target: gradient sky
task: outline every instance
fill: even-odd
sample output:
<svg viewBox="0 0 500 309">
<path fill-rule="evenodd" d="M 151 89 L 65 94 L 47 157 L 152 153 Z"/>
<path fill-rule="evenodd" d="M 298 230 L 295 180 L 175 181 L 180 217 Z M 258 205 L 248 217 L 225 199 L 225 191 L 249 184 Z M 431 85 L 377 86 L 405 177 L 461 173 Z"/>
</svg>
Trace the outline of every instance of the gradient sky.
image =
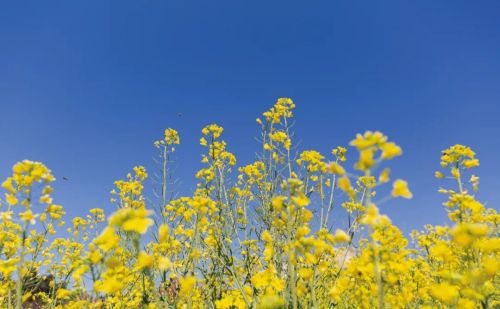
<svg viewBox="0 0 500 309">
<path fill-rule="evenodd" d="M 272 105 L 278 97 L 291 97 L 296 103 L 296 130 L 302 149 L 317 149 L 325 153 L 337 145 L 345 145 L 358 133 L 369 129 L 382 131 L 403 147 L 404 155 L 392 163 L 393 176 L 408 180 L 414 194 L 414 199 L 393 201 L 380 206 L 405 232 L 429 223 L 442 224 L 448 220 L 441 204 L 444 197 L 436 192 L 438 185 L 449 185 L 432 177 L 439 164 L 440 150 L 456 143 L 469 144 L 478 154 L 482 166 L 477 169 L 481 179 L 479 199 L 498 210 L 500 165 L 500 1 L 490 1 L 237 1 L 144 0 L 124 1 L 62 1 L 0 1 L 0 178 L 5 178 L 16 161 L 30 159 L 45 162 L 60 180 L 55 185 L 55 201 L 63 204 L 70 215 L 81 215 L 90 208 L 101 207 L 110 213 L 109 193 L 115 179 L 123 178 L 135 164 L 153 168 L 153 141 L 161 137 L 164 127 L 174 127 L 181 133 L 182 144 L 178 149 L 177 178 L 181 179 L 184 193 L 192 189 L 202 147 L 198 145 L 201 127 L 214 121 L 225 128 L 225 138 L 241 164 L 250 163 L 258 146 L 253 138 L 259 133 L 254 119 Z M 351 151 L 351 165 L 355 158 Z"/>
</svg>

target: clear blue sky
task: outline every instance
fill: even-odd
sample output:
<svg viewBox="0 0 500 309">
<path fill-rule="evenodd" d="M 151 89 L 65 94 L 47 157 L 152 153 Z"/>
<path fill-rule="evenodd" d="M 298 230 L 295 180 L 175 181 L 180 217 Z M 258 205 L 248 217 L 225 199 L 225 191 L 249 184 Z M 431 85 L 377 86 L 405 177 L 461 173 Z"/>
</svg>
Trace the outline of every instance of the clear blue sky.
<svg viewBox="0 0 500 309">
<path fill-rule="evenodd" d="M 124 1 L 0 1 L 0 178 L 7 177 L 13 163 L 24 158 L 46 162 L 60 180 L 64 175 L 71 180 L 57 182 L 55 197 L 72 215 L 82 214 L 90 207 L 103 207 L 109 212 L 108 194 L 114 180 L 122 177 L 135 165 L 142 164 L 152 168 L 153 141 L 161 136 L 164 128 L 173 127 L 179 130 L 182 140 L 178 153 L 177 176 L 182 180 L 184 191 L 192 188 L 202 149 L 198 144 L 201 126 L 215 121 L 225 127 L 225 137 L 242 165 L 251 161 L 257 145 L 253 138 L 259 132 L 254 120 L 279 97 L 292 97 L 296 103 L 297 135 L 304 148 L 315 148 L 326 153 L 334 146 L 347 144 L 358 131 L 381 130 L 403 147 L 404 156 L 393 161 L 393 175 L 408 180 L 414 192 L 414 200 L 388 203 L 381 208 L 406 230 L 420 227 L 425 223 L 444 223 L 446 218 L 433 174 L 439 165 L 440 151 L 454 143 L 468 144 L 477 151 L 481 164 L 478 172 L 481 177 L 480 199 L 493 208 L 500 197 L 500 121 L 500 1 L 189 1 L 144 0 Z"/>
</svg>

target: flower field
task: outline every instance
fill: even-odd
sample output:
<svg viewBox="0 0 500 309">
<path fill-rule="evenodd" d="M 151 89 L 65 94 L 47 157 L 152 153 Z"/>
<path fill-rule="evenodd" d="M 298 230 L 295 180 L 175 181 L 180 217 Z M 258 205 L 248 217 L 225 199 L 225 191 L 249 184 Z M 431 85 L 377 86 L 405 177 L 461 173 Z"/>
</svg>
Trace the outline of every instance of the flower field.
<svg viewBox="0 0 500 309">
<path fill-rule="evenodd" d="M 411 185 L 401 179 L 391 179 L 390 161 L 402 154 L 402 149 L 382 133 L 369 131 L 358 135 L 345 147 L 338 146 L 326 155 L 313 150 L 299 151 L 292 140 L 293 110 L 295 106 L 291 99 L 281 98 L 257 120 L 260 145 L 254 162 L 240 167 L 223 138 L 223 128 L 213 123 L 201 129 L 200 145 L 206 150 L 202 157 L 203 168 L 196 173 L 197 184 L 191 196 L 179 196 L 172 192 L 171 183 L 172 157 L 181 139 L 174 129 L 166 129 L 163 137 L 152 145 L 158 150 L 158 178 L 154 181 L 156 197 L 145 196 L 145 185 L 150 185 L 145 167 L 137 166 L 123 179 L 115 182 L 111 198 L 115 211 L 106 215 L 102 209 L 89 207 L 88 216 L 70 218 L 58 201 L 51 185 L 57 177 L 42 163 L 25 160 L 13 165 L 11 176 L 2 182 L 3 193 L 0 202 L 0 303 L 2 308 L 329 308 L 500 308 L 500 227 L 500 218 L 495 210 L 485 206 L 474 197 L 479 188 L 479 177 L 473 173 L 479 162 L 474 151 L 464 145 L 453 145 L 436 156 L 442 167 L 434 176 L 453 180 L 454 186 L 438 188 L 443 198 L 443 205 L 435 205 L 436 212 L 448 212 L 449 224 L 445 226 L 427 225 L 407 238 L 376 205 L 382 200 L 376 193 L 385 189 L 395 199 L 412 199 Z"/>
</svg>

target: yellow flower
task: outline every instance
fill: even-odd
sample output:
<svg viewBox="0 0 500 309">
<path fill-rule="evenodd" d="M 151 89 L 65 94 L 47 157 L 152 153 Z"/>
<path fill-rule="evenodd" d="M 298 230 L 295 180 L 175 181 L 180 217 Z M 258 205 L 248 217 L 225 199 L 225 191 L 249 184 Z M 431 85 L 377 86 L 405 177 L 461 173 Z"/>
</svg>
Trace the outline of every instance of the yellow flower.
<svg viewBox="0 0 500 309">
<path fill-rule="evenodd" d="M 215 303 L 217 309 L 246 309 L 247 307 L 245 302 L 240 292 L 238 291 L 230 291 L 225 293 L 221 299 L 216 301 Z"/>
<path fill-rule="evenodd" d="M 277 211 L 281 211 L 283 207 L 284 203 L 284 202 L 286 199 L 286 197 L 284 196 L 274 196 L 271 202 L 274 210 Z"/>
<path fill-rule="evenodd" d="M 334 241 L 339 242 L 348 242 L 350 240 L 350 236 L 345 232 L 343 230 L 337 229 L 335 232 L 334 237 Z"/>
<path fill-rule="evenodd" d="M 164 243 L 167 242 L 169 235 L 169 229 L 168 225 L 164 224 L 162 224 L 159 228 L 158 230 L 159 240 L 160 243 Z"/>
<path fill-rule="evenodd" d="M 117 247 L 119 244 L 119 238 L 112 227 L 106 227 L 102 233 L 96 239 L 95 237 L 94 243 L 101 249 L 105 252 Z"/>
<path fill-rule="evenodd" d="M 334 155 L 339 161 L 343 162 L 347 160 L 346 155 L 347 149 L 343 147 L 339 146 L 331 151 L 332 155 Z"/>
<path fill-rule="evenodd" d="M 285 300 L 281 297 L 277 295 L 273 294 L 268 294 L 270 295 L 264 295 L 260 297 L 259 302 L 257 305 L 256 309 L 280 309 L 285 307 Z"/>
<path fill-rule="evenodd" d="M 0 273 L 3 274 L 4 278 L 7 277 L 9 277 L 16 269 L 18 261 L 18 258 L 11 258 L 13 259 L 4 260 L 0 260 Z"/>
<path fill-rule="evenodd" d="M 41 203 L 50 204 L 52 203 L 52 197 L 51 199 L 50 195 L 46 194 L 44 195 L 43 195 L 39 198 L 39 202 Z"/>
<path fill-rule="evenodd" d="M 402 152 L 401 148 L 394 143 L 393 142 L 389 142 L 382 145 L 381 146 L 382 153 L 381 157 L 384 159 L 391 159 L 402 154 Z"/>
<path fill-rule="evenodd" d="M 212 135 L 214 139 L 218 139 L 221 135 L 223 131 L 223 128 L 215 124 L 212 124 L 207 126 L 202 129 L 202 134 L 205 135 Z"/>
<path fill-rule="evenodd" d="M 13 179 L 14 178 L 10 177 L 3 182 L 1 186 L 9 192 L 9 193 L 14 194 L 16 192 L 15 188 L 14 188 L 12 183 Z"/>
<path fill-rule="evenodd" d="M 110 276 L 101 281 L 96 282 L 95 287 L 94 287 L 96 291 L 98 291 L 110 294 L 116 293 L 122 290 L 123 287 L 125 282 L 119 280 L 115 277 L 114 276 Z"/>
<path fill-rule="evenodd" d="M 335 162 L 331 162 L 328 166 L 328 168 L 329 172 L 337 175 L 341 175 L 341 176 L 345 174 L 345 172 L 344 168 L 337 163 Z"/>
<path fill-rule="evenodd" d="M 383 133 L 376 131 L 377 132 L 367 131 L 362 135 L 361 134 L 357 134 L 355 139 L 350 142 L 350 145 L 356 147 L 359 151 L 364 150 L 371 147 L 384 144 L 386 142 L 387 138 L 387 137 L 382 134 Z"/>
<path fill-rule="evenodd" d="M 353 198 L 355 193 L 354 192 L 354 191 L 349 180 L 349 178 L 345 177 L 343 177 L 338 180 L 338 187 L 343 191 L 347 193 L 351 197 L 349 198 Z"/>
<path fill-rule="evenodd" d="M 458 287 L 447 283 L 442 283 L 434 285 L 433 285 L 430 290 L 432 296 L 442 302 L 448 305 L 451 305 L 455 303 L 459 295 L 459 291 Z"/>
<path fill-rule="evenodd" d="M 487 225 L 483 224 L 470 224 L 466 223 L 464 224 L 460 224 L 453 228 L 451 232 L 452 237 L 454 242 L 458 245 L 462 247 L 468 247 L 478 238 L 486 235 L 488 231 Z"/>
<path fill-rule="evenodd" d="M 308 205 L 310 201 L 304 194 L 301 194 L 297 196 L 293 196 L 291 199 L 297 206 L 302 207 L 303 207 Z"/>
<path fill-rule="evenodd" d="M 5 197 L 6 197 L 6 201 L 8 204 L 14 206 L 12 205 L 17 205 L 19 202 L 17 198 L 16 199 L 15 195 L 11 194 L 6 194 Z"/>
<path fill-rule="evenodd" d="M 56 296 L 58 299 L 68 299 L 71 294 L 72 293 L 68 290 L 63 288 L 59 288 L 57 291 Z"/>
<path fill-rule="evenodd" d="M 169 270 L 172 268 L 173 264 L 169 258 L 167 257 L 160 257 L 158 261 L 158 268 L 163 271 Z"/>
<path fill-rule="evenodd" d="M 439 243 L 441 244 L 438 244 L 431 249 L 430 252 L 433 257 L 441 259 L 446 261 L 447 260 L 452 257 L 452 253 L 447 245 L 443 243 Z"/>
<path fill-rule="evenodd" d="M 299 277 L 306 281 L 307 281 L 312 278 L 312 277 L 314 274 L 314 270 L 310 268 L 300 268 L 298 271 Z"/>
<path fill-rule="evenodd" d="M 269 133 L 269 137 L 271 140 L 284 145 L 285 149 L 289 150 L 291 145 L 291 141 L 287 134 L 285 132 L 281 131 L 276 131 L 272 133 Z"/>
<path fill-rule="evenodd" d="M 447 149 L 442 152 L 441 161 L 441 166 L 444 167 L 454 166 L 457 164 L 461 164 L 466 168 L 470 168 L 479 165 L 479 161 L 475 158 L 475 153 L 468 147 L 461 145 L 457 144 Z"/>
<path fill-rule="evenodd" d="M 12 220 L 13 212 L 14 211 L 8 211 L 4 212 L 0 212 L 0 220 L 4 221 L 8 221 Z"/>
<path fill-rule="evenodd" d="M 439 171 L 436 171 L 435 173 L 435 177 L 441 179 L 445 177 L 443 173 Z"/>
<path fill-rule="evenodd" d="M 193 276 L 189 276 L 180 279 L 180 288 L 179 293 L 181 297 L 188 297 L 190 296 L 196 284 L 196 278 Z"/>
<path fill-rule="evenodd" d="M 298 228 L 296 233 L 296 237 L 299 239 L 307 235 L 310 231 L 309 227 L 305 226 L 302 226 Z"/>
<path fill-rule="evenodd" d="M 263 115 L 269 123 L 276 124 L 281 123 L 281 118 L 288 118 L 292 117 L 292 111 L 296 106 L 290 98 L 279 98 L 273 107 L 269 110 L 263 113 Z"/>
<path fill-rule="evenodd" d="M 270 232 L 266 230 L 264 231 L 263 231 L 261 235 L 261 239 L 265 242 L 272 242 L 272 237 Z"/>
<path fill-rule="evenodd" d="M 370 204 L 372 205 L 369 205 L 364 215 L 361 220 L 361 223 L 364 224 L 372 226 L 376 226 L 390 223 L 390 219 L 386 216 L 384 215 L 380 215 L 378 209 L 374 204 Z"/>
<path fill-rule="evenodd" d="M 156 148 L 160 148 L 160 146 L 167 147 L 165 146 L 175 145 L 180 143 L 180 139 L 177 131 L 171 128 L 167 128 L 164 132 L 164 138 L 161 140 L 156 141 L 155 140 L 154 145 Z M 175 150 L 172 146 L 171 150 L 175 152 Z"/>
<path fill-rule="evenodd" d="M 140 271 L 152 267 L 154 262 L 154 258 L 153 255 L 148 255 L 146 252 L 142 251 L 141 251 L 138 256 L 137 263 L 136 261 L 135 269 Z"/>
<path fill-rule="evenodd" d="M 100 252 L 96 250 L 91 252 L 89 258 L 90 256 L 90 261 L 94 264 L 95 264 L 99 263 L 102 257 L 101 256 Z"/>
<path fill-rule="evenodd" d="M 144 234 L 147 230 L 153 223 L 153 220 L 147 217 L 152 213 L 144 208 L 141 209 L 123 208 L 116 212 L 110 217 L 109 222 L 111 226 L 115 226 L 120 228 L 128 232 L 135 232 L 140 234 Z"/>
<path fill-rule="evenodd" d="M 387 183 L 389 180 L 389 176 L 390 170 L 389 168 L 385 168 L 381 173 L 379 176 L 379 179 L 380 183 Z"/>
<path fill-rule="evenodd" d="M 28 222 L 33 225 L 37 222 L 36 221 L 35 218 L 39 216 L 40 215 L 37 215 L 33 214 L 31 210 L 27 210 L 27 211 L 20 213 L 19 215 L 21 219 L 22 220 Z"/>
<path fill-rule="evenodd" d="M 458 300 L 457 304 L 457 308 L 464 309 L 476 309 L 477 307 L 474 301 L 464 298 L 462 298 Z"/>
<path fill-rule="evenodd" d="M 361 151 L 360 150 L 360 154 L 359 161 L 356 163 L 355 168 L 361 170 L 365 171 L 369 169 L 375 164 L 374 157 L 374 150 L 372 149 L 365 149 Z"/>
<path fill-rule="evenodd" d="M 165 131 L 165 139 L 164 139 L 167 145 L 179 144 L 180 143 L 180 139 L 177 131 L 173 129 L 169 128 L 168 127 Z"/>
<path fill-rule="evenodd" d="M 473 159 L 469 160 L 465 160 L 464 159 L 463 164 L 465 168 L 470 168 L 474 167 L 479 166 L 479 162 L 478 159 Z"/>
<path fill-rule="evenodd" d="M 397 179 L 393 184 L 392 196 L 395 197 L 402 197 L 407 199 L 411 199 L 412 198 L 412 194 L 408 187 L 408 183 L 406 181 L 399 179 Z"/>
</svg>

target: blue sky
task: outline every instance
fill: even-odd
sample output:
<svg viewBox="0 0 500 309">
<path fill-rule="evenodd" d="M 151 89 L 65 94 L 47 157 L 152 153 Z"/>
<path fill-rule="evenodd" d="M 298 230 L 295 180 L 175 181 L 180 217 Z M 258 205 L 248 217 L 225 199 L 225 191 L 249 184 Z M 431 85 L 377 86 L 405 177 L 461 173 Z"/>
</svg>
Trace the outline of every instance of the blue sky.
<svg viewBox="0 0 500 309">
<path fill-rule="evenodd" d="M 446 185 L 432 177 L 438 167 L 440 151 L 455 143 L 467 144 L 477 151 L 482 166 L 478 169 L 481 180 L 479 199 L 494 208 L 500 196 L 498 155 L 500 148 L 500 1 L 162 1 L 158 0 L 112 1 L 0 1 L 0 178 L 5 178 L 16 161 L 27 159 L 44 161 L 59 178 L 68 177 L 70 181 L 58 181 L 54 198 L 66 207 L 69 214 L 78 216 L 94 206 L 112 210 L 108 200 L 113 181 L 122 177 L 135 165 L 142 164 L 152 168 L 153 141 L 161 136 L 164 128 L 175 127 L 181 135 L 176 174 L 187 193 L 192 188 L 202 149 L 198 144 L 201 127 L 214 121 L 225 127 L 225 138 L 242 165 L 250 162 L 258 145 L 253 139 L 259 132 L 254 120 L 280 97 L 292 97 L 296 103 L 296 135 L 304 149 L 317 149 L 325 153 L 337 145 L 346 145 L 356 133 L 369 129 L 382 131 L 403 147 L 404 155 L 391 164 L 394 175 L 409 181 L 415 196 L 411 201 L 395 201 L 383 205 L 381 209 L 406 231 L 430 223 L 445 223 L 446 216 L 441 204 L 443 197 L 436 192 L 437 186 Z"/>
</svg>

